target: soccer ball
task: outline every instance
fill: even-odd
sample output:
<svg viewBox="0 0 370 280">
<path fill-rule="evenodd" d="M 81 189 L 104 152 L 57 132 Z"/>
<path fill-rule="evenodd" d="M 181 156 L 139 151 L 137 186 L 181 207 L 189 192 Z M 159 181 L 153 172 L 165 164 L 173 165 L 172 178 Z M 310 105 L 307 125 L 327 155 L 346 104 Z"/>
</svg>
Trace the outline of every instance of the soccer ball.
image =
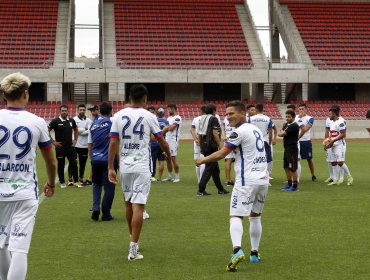
<svg viewBox="0 0 370 280">
<path fill-rule="evenodd" d="M 331 139 L 329 138 L 327 138 L 323 140 L 323 145 L 326 146 L 330 144 Z"/>
</svg>

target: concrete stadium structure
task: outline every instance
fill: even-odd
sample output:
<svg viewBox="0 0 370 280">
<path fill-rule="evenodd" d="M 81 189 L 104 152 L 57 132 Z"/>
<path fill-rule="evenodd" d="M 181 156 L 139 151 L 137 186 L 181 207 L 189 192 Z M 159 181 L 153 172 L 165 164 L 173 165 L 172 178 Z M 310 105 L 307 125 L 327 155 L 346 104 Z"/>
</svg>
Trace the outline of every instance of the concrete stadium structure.
<svg viewBox="0 0 370 280">
<path fill-rule="evenodd" d="M 115 3 L 120 0 L 99 0 L 100 57 L 95 60 L 76 60 L 74 52 L 75 5 L 74 0 L 53 0 L 58 2 L 58 9 L 55 39 L 55 51 L 53 63 L 48 67 L 24 68 L 20 65 L 2 67 L 0 60 L 0 77 L 19 70 L 30 77 L 34 84 L 41 84 L 35 90 L 41 96 L 40 101 L 59 102 L 76 101 L 97 102 L 102 100 L 119 101 L 126 100 L 126 85 L 134 83 L 163 84 L 163 100 L 170 101 L 218 100 L 204 97 L 205 84 L 238 84 L 239 97 L 254 102 L 269 100 L 279 104 L 288 101 L 288 97 L 304 101 L 319 98 L 318 89 L 322 84 L 352 85 L 354 101 L 370 101 L 370 65 L 361 68 L 341 67 L 334 69 L 326 69 L 315 64 L 310 57 L 298 28 L 289 9 L 289 1 L 269 0 L 269 6 L 271 49 L 271 58 L 266 58 L 247 1 L 223 1 L 233 3 L 253 63 L 248 67 L 231 69 L 227 67 L 173 67 L 147 68 L 123 67 L 117 59 Z M 363 132 L 366 120 L 349 124 L 358 132 L 349 134 L 353 137 L 368 137 L 367 133 Z M 288 53 L 288 61 L 281 61 L 280 56 L 279 35 L 281 35 Z M 316 0 L 298 0 L 290 2 L 312 3 L 333 2 Z M 338 0 L 334 3 L 353 3 L 353 1 Z M 320 132 L 314 131 L 314 135 L 321 139 Z M 357 0 L 358 3 L 370 3 L 365 0 Z M 362 54 L 370 57 L 368 49 Z M 220 1 L 192 1 L 195 2 L 221 2 Z M 167 2 L 193 2 L 172 0 Z M 366 40 L 370 40 L 370 35 L 365 34 Z M 223 99 L 229 99 L 226 94 Z"/>
</svg>

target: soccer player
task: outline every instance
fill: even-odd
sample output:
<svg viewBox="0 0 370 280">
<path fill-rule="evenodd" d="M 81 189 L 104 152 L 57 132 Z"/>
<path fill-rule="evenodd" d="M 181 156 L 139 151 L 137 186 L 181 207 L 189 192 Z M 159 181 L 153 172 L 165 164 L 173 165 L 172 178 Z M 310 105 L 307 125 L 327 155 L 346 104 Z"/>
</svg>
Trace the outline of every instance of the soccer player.
<svg viewBox="0 0 370 280">
<path fill-rule="evenodd" d="M 190 132 L 193 138 L 194 142 L 194 160 L 198 159 L 201 156 L 199 138 L 198 140 L 198 135 L 201 117 L 206 114 L 205 112 L 206 106 L 201 106 L 200 111 L 201 115 L 193 119 L 192 124 L 190 130 Z M 202 166 L 197 166 L 195 167 L 197 179 L 198 184 L 200 180 L 204 171 L 204 165 L 200 165 Z"/>
<path fill-rule="evenodd" d="M 366 114 L 366 119 L 368 119 L 369 121 L 370 117 L 370 110 L 368 110 Z M 370 128 L 366 128 L 369 133 L 370 133 Z"/>
<path fill-rule="evenodd" d="M 339 178 L 340 180 L 340 169 L 342 169 L 347 176 L 347 185 L 349 186 L 353 184 L 353 178 L 350 173 L 348 166 L 345 164 L 346 142 L 345 140 L 346 136 L 346 123 L 344 119 L 339 116 L 340 111 L 340 107 L 338 105 L 334 105 L 329 109 L 330 115 L 330 138 L 329 136 L 330 141 L 328 145 L 326 145 L 327 148 L 331 148 L 331 152 L 333 172 L 333 182 L 331 182 L 327 185 L 339 185 L 340 183 Z"/>
<path fill-rule="evenodd" d="M 228 186 L 234 186 L 234 183 L 232 179 L 231 178 L 231 171 L 232 163 L 234 162 L 235 158 L 234 152 L 230 152 L 225 158 L 225 166 L 226 184 Z M 227 118 L 228 117 L 225 117 L 222 125 L 223 135 L 225 135 L 225 137 L 224 141 L 226 142 L 230 136 L 234 128 L 230 125 L 230 123 Z"/>
<path fill-rule="evenodd" d="M 58 175 L 60 183 L 60 188 L 66 188 L 64 173 L 65 161 L 65 156 L 69 160 L 70 170 L 74 180 L 68 182 L 68 186 L 74 186 L 74 184 L 78 182 L 77 157 L 75 146 L 78 140 L 78 131 L 76 123 L 73 118 L 68 117 L 68 105 L 60 105 L 60 116 L 54 119 L 50 122 L 48 126 L 50 138 L 52 139 L 52 143 L 55 147 L 55 149 L 58 165 Z M 55 134 L 55 141 L 50 134 L 51 130 L 53 130 Z M 72 138 L 72 132 L 73 134 L 73 141 Z"/>
<path fill-rule="evenodd" d="M 314 118 L 308 115 L 307 114 L 307 105 L 303 103 L 304 104 L 300 104 L 298 108 L 299 112 L 298 119 L 298 124 L 300 128 L 299 139 L 300 151 L 300 155 L 301 159 L 306 159 L 308 163 L 308 164 L 311 174 L 312 181 L 316 181 L 317 179 L 315 175 L 314 166 L 314 164 L 312 158 L 313 157 L 312 152 L 311 131 L 311 129 L 314 123 Z"/>
<path fill-rule="evenodd" d="M 86 110 L 86 106 L 83 104 L 78 104 L 78 115 L 73 118 L 76 123 L 78 131 L 78 138 L 75 147 L 76 152 L 78 156 L 79 168 L 79 178 L 78 182 L 79 182 L 78 186 L 81 187 L 85 186 L 85 183 L 83 179 L 84 175 L 85 168 L 88 157 L 88 140 L 89 128 L 92 122 L 89 118 L 87 118 L 85 114 Z"/>
<path fill-rule="evenodd" d="M 130 89 L 130 100 L 131 106 L 120 111 L 114 115 L 110 136 L 110 141 L 108 153 L 108 167 L 109 181 L 117 185 L 116 172 L 114 168 L 114 161 L 116 154 L 119 148 L 120 160 L 120 170 L 122 187 L 125 199 L 126 214 L 126 218 L 131 238 L 128 260 L 138 260 L 144 258 L 138 251 L 138 244 L 143 221 L 143 214 L 150 190 L 151 182 L 151 162 L 149 142 L 151 133 L 157 138 L 160 146 L 166 154 L 168 158 L 171 156 L 167 142 L 164 139 L 156 117 L 151 113 L 145 109 L 147 100 L 148 89 L 143 85 L 133 85 Z"/>
<path fill-rule="evenodd" d="M 166 160 L 166 158 L 157 140 L 149 142 L 151 143 L 151 150 L 153 169 L 152 178 L 155 178 L 151 181 L 157 181 L 155 182 L 161 183 L 164 169 L 164 164 Z M 168 126 L 168 122 L 164 117 L 164 108 L 159 107 L 157 110 L 157 118 L 160 128 L 163 130 L 164 127 Z M 158 178 L 159 179 L 155 179 L 156 172 L 156 165 L 157 159 L 159 163 Z"/>
<path fill-rule="evenodd" d="M 256 126 L 262 131 L 265 148 L 267 163 L 269 167 L 269 170 L 272 170 L 271 166 L 272 158 L 271 148 L 272 142 L 272 122 L 271 118 L 263 114 L 263 104 L 258 104 L 255 106 L 256 112 L 256 114 L 251 116 L 248 118 L 248 122 Z M 271 177 L 271 173 L 269 176 Z"/>
<path fill-rule="evenodd" d="M 226 114 L 231 126 L 236 127 L 222 149 L 204 158 L 198 158 L 196 164 L 198 165 L 211 162 L 214 162 L 226 157 L 231 151 L 235 151 L 235 182 L 230 202 L 230 234 L 233 247 L 233 254 L 226 268 L 227 271 L 236 271 L 238 263 L 245 259 L 245 255 L 242 249 L 243 224 L 242 223 L 244 217 L 249 217 L 250 225 L 249 229 L 251 246 L 250 262 L 255 263 L 260 261 L 258 250 L 262 233 L 261 216 L 268 190 L 269 183 L 264 142 L 262 133 L 257 126 L 246 123 L 246 110 L 244 104 L 240 101 L 233 101 L 226 105 Z"/>
<path fill-rule="evenodd" d="M 28 89 L 31 83 L 29 78 L 20 73 L 15 73 L 7 76 L 0 82 L 0 91 L 7 103 L 7 108 L 0 110 L 0 206 L 0 279 L 17 280 L 22 280 L 26 278 L 27 270 L 27 256 L 29 250 L 39 202 L 38 183 L 36 172 L 36 150 L 38 144 L 45 164 L 47 180 L 44 186 L 44 194 L 47 198 L 52 196 L 55 189 L 56 163 L 51 144 L 46 123 L 44 120 L 25 110 L 29 97 Z"/>
<path fill-rule="evenodd" d="M 163 131 L 166 135 L 166 140 L 168 143 L 170 149 L 171 155 L 167 165 L 169 175 L 166 181 L 180 182 L 179 165 L 177 159 L 177 154 L 179 143 L 180 135 L 182 120 L 177 111 L 177 106 L 174 104 L 168 104 L 167 108 L 169 116 L 167 120 L 170 124 L 164 128 Z M 173 168 L 175 172 L 175 178 L 173 175 Z"/>
<path fill-rule="evenodd" d="M 101 210 L 102 214 L 102 221 L 108 221 L 113 220 L 113 216 L 111 214 L 111 208 L 115 193 L 115 185 L 108 181 L 108 159 L 109 135 L 112 124 L 111 118 L 112 114 L 112 105 L 104 101 L 100 106 L 100 111 L 101 115 L 97 118 L 89 129 L 88 138 L 88 147 L 91 160 L 92 172 L 92 182 L 93 202 L 91 219 L 98 221 L 99 219 L 102 187 L 104 187 L 104 197 L 103 197 Z M 116 158 L 115 171 L 117 164 L 117 160 Z"/>
<path fill-rule="evenodd" d="M 256 105 L 250 104 L 246 106 L 246 119 L 248 122 L 249 118 L 250 117 L 256 115 L 256 110 L 255 106 Z"/>
<path fill-rule="evenodd" d="M 299 127 L 295 120 L 295 116 L 296 118 L 295 112 L 291 110 L 286 110 L 286 122 L 281 130 L 278 135 L 280 137 L 284 137 L 284 168 L 288 184 L 287 186 L 282 187 L 282 190 L 289 191 L 298 191 L 297 169 L 298 155 L 299 151 L 298 150 L 298 145 Z"/>
</svg>

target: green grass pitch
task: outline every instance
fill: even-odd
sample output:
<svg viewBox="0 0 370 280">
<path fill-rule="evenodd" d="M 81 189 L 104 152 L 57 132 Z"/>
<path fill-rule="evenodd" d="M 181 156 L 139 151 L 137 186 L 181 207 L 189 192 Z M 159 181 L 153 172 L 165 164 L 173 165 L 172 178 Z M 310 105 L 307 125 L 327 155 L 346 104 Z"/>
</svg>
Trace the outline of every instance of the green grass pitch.
<svg viewBox="0 0 370 280">
<path fill-rule="evenodd" d="M 144 260 L 133 262 L 127 261 L 129 237 L 124 216 L 124 209 L 121 187 L 117 186 L 112 212 L 115 219 L 110 222 L 95 222 L 90 219 L 90 211 L 92 194 L 91 187 L 62 189 L 58 187 L 53 198 L 44 200 L 39 209 L 29 256 L 28 279 L 102 279 L 106 280 L 113 279 L 370 279 L 370 258 L 370 157 L 369 142 L 348 142 L 346 161 L 354 178 L 353 186 L 327 186 L 323 181 L 329 176 L 321 143 L 314 143 L 314 160 L 318 182 L 311 182 L 306 161 L 302 163 L 302 177 L 299 193 L 289 193 L 279 190 L 285 180 L 282 165 L 282 142 L 274 147 L 274 162 L 272 186 L 269 190 L 262 219 L 263 231 L 260 247 L 263 262 L 251 265 L 248 261 L 239 264 L 237 273 L 230 273 L 225 271 L 231 252 L 228 217 L 230 195 L 218 195 L 213 182 L 209 183 L 207 189 L 213 195 L 206 197 L 196 197 L 197 187 L 193 159 L 193 143 L 183 141 L 180 145 L 179 158 L 181 169 L 181 183 L 153 183 L 147 207 L 151 219 L 144 221 L 140 245 Z M 244 228 L 243 249 L 248 253 L 250 249 L 248 229 L 250 224 L 245 219 Z M 39 156 L 38 175 L 41 186 L 45 181 L 45 172 Z M 222 181 L 226 180 L 221 161 Z"/>
</svg>

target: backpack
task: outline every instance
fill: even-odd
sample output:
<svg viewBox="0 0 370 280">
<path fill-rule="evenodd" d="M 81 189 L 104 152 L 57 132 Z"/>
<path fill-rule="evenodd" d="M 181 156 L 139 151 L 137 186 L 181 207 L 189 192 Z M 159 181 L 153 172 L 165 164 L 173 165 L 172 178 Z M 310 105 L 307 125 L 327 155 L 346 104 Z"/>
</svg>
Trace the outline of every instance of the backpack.
<svg viewBox="0 0 370 280">
<path fill-rule="evenodd" d="M 211 125 L 214 119 L 218 119 L 217 118 L 213 116 L 209 119 L 208 126 L 206 131 L 206 135 L 202 135 L 202 139 L 200 145 L 201 149 L 201 153 L 204 155 L 209 155 L 218 150 L 218 146 L 215 141 L 213 135 L 213 129 L 212 125 Z"/>
</svg>

